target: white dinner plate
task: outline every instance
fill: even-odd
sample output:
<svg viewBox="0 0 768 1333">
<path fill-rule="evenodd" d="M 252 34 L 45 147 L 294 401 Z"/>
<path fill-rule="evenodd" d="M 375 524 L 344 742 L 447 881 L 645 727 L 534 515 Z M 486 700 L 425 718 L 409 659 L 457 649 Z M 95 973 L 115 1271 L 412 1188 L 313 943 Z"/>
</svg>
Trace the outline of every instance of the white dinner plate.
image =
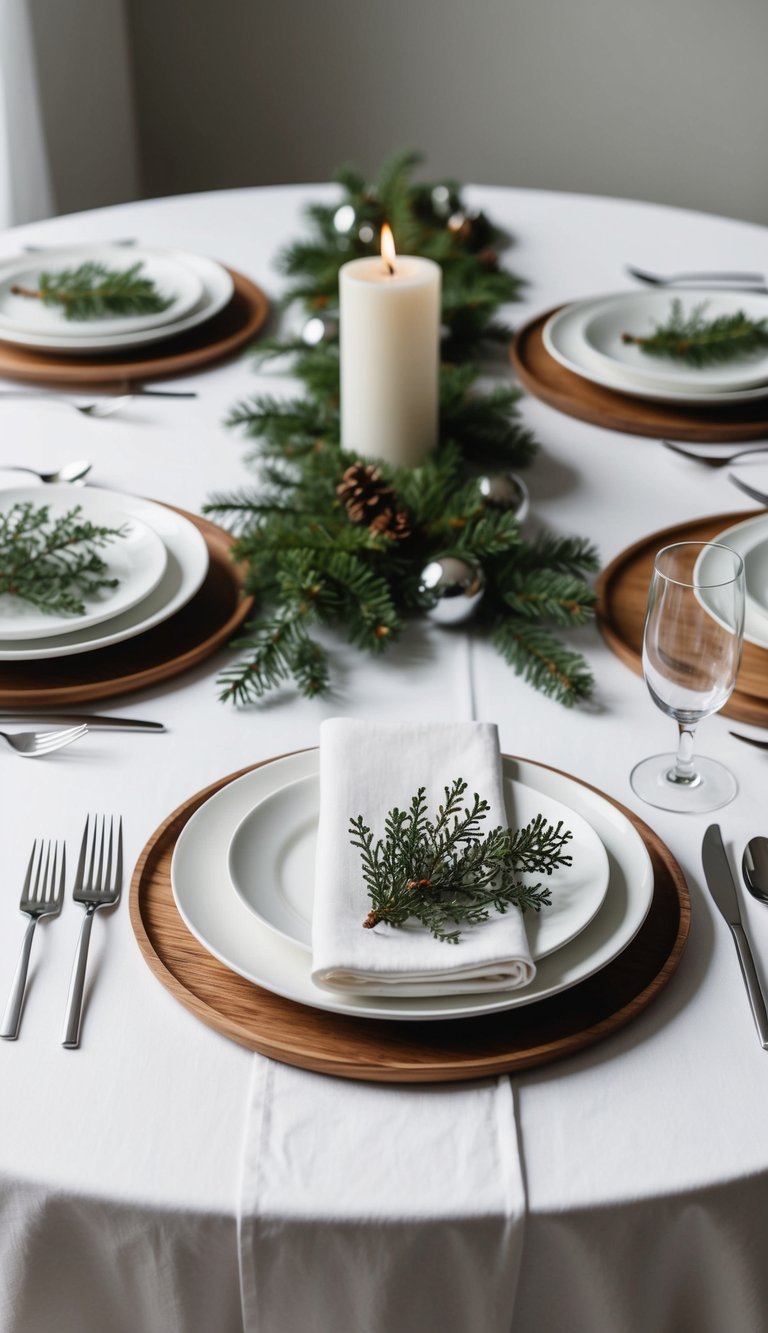
<svg viewBox="0 0 768 1333">
<path fill-rule="evenodd" d="M 676 294 L 666 291 L 621 293 L 608 298 L 585 314 L 581 334 L 588 350 L 600 365 L 623 376 L 628 382 L 686 392 L 730 392 L 765 386 L 768 381 L 768 352 L 764 347 L 736 360 L 699 368 L 676 361 L 648 355 L 635 344 L 624 343 L 622 336 L 624 332 L 647 337 L 670 319 L 672 299 L 680 301 L 687 316 L 697 307 L 704 307 L 704 317 L 708 320 L 741 310 L 752 320 L 768 320 L 768 294 L 690 289 Z"/>
<path fill-rule="evenodd" d="M 81 631 L 102 623 L 130 609 L 151 593 L 161 580 L 167 563 L 166 549 L 160 536 L 143 522 L 117 506 L 111 498 L 106 499 L 100 491 L 63 486 L 53 495 L 37 486 L 0 491 L 0 514 L 6 515 L 14 505 L 32 504 L 35 508 L 44 503 L 52 519 L 59 518 L 79 506 L 83 519 L 99 526 L 125 530 L 122 535 L 111 540 L 98 552 L 106 565 L 104 577 L 118 579 L 116 588 L 103 588 L 95 595 L 82 599 L 87 609 L 84 615 L 46 614 L 20 598 L 9 594 L 0 595 L 0 642 L 49 638 L 76 630 Z"/>
<path fill-rule="evenodd" d="M 766 599 L 766 589 L 765 582 L 768 577 L 768 514 L 761 514 L 733 525 L 715 537 L 716 544 L 728 546 L 743 558 L 745 567 L 745 583 L 747 589 L 744 638 L 748 642 L 768 649 L 768 613 L 759 602 Z M 697 578 L 705 582 L 712 562 L 712 555 L 706 549 L 698 558 L 695 568 Z M 702 600 L 716 616 L 717 609 L 704 588 L 701 592 Z"/>
<path fill-rule="evenodd" d="M 643 841 L 627 818 L 603 797 L 567 777 L 528 761 L 503 758 L 504 779 L 514 779 L 577 812 L 592 826 L 609 856 L 609 886 L 603 905 L 590 924 L 570 942 L 541 961 L 534 981 L 524 990 L 432 997 L 363 997 L 320 990 L 311 980 L 311 958 L 306 950 L 268 929 L 249 909 L 233 889 L 227 870 L 228 847 L 238 826 L 253 807 L 287 783 L 318 772 L 318 752 L 314 750 L 273 761 L 228 784 L 201 806 L 186 824 L 177 841 L 171 867 L 173 893 L 179 913 L 197 940 L 226 966 L 261 987 L 307 1006 L 354 1016 L 392 1020 L 435 1020 L 477 1015 L 526 1005 L 571 987 L 608 964 L 627 946 L 645 920 L 653 895 L 653 871 Z"/>
<path fill-rule="evenodd" d="M 228 867 L 232 885 L 246 906 L 268 927 L 311 953 L 315 850 L 320 804 L 319 776 L 311 775 L 281 787 L 256 805 L 236 829 L 229 848 Z M 552 906 L 525 915 L 526 930 L 532 958 L 537 961 L 562 947 L 588 925 L 602 905 L 608 888 L 609 871 L 606 852 L 591 826 L 574 811 L 513 779 L 505 779 L 505 794 L 511 825 L 524 828 L 538 813 L 555 826 L 560 820 L 573 835 L 567 849 L 573 860 L 572 868 L 557 867 L 544 882 L 551 892 Z M 541 882 L 542 876 L 523 876 L 523 881 Z"/>
<path fill-rule="evenodd" d="M 143 329 L 112 335 L 99 335 L 95 331 L 89 336 L 71 336 L 64 333 L 40 335 L 6 329 L 0 330 L 0 340 L 66 355 L 106 355 L 116 350 L 153 343 L 176 336 L 212 318 L 228 303 L 234 292 L 233 278 L 222 265 L 208 258 L 181 251 L 155 251 L 159 255 L 164 255 L 186 265 L 202 282 L 202 296 L 185 316 L 151 329 Z M 55 263 L 57 251 L 46 252 L 46 262 Z"/>
<path fill-rule="evenodd" d="M 68 339 L 92 339 L 150 329 L 177 321 L 189 313 L 199 302 L 203 294 L 203 279 L 187 264 L 156 251 L 135 247 L 96 246 L 64 248 L 0 265 L 0 336 L 15 333 L 43 336 L 64 336 Z M 122 271 L 136 264 L 142 265 L 138 276 L 152 281 L 160 295 L 172 300 L 162 312 L 121 316 L 111 315 L 92 319 L 68 320 L 63 308 L 14 293 L 15 286 L 38 289 L 40 275 L 77 267 L 86 262 L 94 262 Z"/>
<path fill-rule="evenodd" d="M 99 494 L 123 513 L 145 524 L 159 536 L 166 549 L 166 567 L 158 584 L 149 595 L 130 609 L 101 625 L 51 637 L 44 640 L 24 639 L 5 644 L 0 649 L 0 661 L 27 661 L 74 655 L 95 650 L 134 637 L 167 619 L 184 606 L 200 588 L 208 569 L 208 550 L 201 533 L 188 519 L 161 504 L 133 496 L 100 490 Z M 47 501 L 62 493 L 71 501 L 80 497 L 71 487 L 47 485 L 44 492 Z M 42 496 L 41 488 L 35 488 L 36 497 Z M 0 501 L 7 492 L 0 491 Z"/>
<path fill-rule="evenodd" d="M 607 299 L 603 296 L 589 301 L 574 302 L 552 315 L 543 327 L 542 336 L 545 348 L 558 363 L 582 378 L 626 395 L 649 400 L 699 404 L 706 403 L 724 406 L 768 397 L 768 385 L 732 391 L 718 391 L 672 389 L 663 385 L 654 386 L 632 383 L 616 368 L 607 368 L 599 363 L 583 337 L 583 324 Z"/>
</svg>

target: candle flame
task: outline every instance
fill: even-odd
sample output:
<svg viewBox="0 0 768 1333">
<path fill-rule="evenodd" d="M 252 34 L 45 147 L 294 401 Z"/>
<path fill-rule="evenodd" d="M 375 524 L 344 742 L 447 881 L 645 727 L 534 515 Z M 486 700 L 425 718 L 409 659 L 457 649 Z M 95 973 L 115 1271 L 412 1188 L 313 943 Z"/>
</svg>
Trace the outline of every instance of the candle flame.
<svg viewBox="0 0 768 1333">
<path fill-rule="evenodd" d="M 394 239 L 392 231 L 388 223 L 383 223 L 381 230 L 381 254 L 385 264 L 390 274 L 394 275 L 394 261 L 396 257 L 396 251 Z"/>
</svg>

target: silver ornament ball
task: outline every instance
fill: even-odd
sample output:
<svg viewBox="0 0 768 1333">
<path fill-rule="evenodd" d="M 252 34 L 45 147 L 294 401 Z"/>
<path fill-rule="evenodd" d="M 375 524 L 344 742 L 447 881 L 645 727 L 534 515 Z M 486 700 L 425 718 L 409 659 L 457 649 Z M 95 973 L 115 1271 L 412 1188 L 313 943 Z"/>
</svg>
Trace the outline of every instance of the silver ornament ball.
<svg viewBox="0 0 768 1333">
<path fill-rule="evenodd" d="M 334 229 L 341 235 L 345 235 L 351 232 L 357 221 L 357 217 L 355 209 L 351 204 L 343 204 L 336 211 L 333 218 Z"/>
<path fill-rule="evenodd" d="M 425 614 L 434 623 L 442 625 L 454 625 L 464 622 L 474 614 L 485 589 L 485 578 L 482 568 L 474 562 L 454 555 L 446 554 L 434 557 L 422 570 L 420 578 L 420 589 L 432 602 Z"/>
<path fill-rule="evenodd" d="M 334 318 L 327 316 L 313 316 L 305 324 L 302 330 L 301 338 L 305 345 L 310 347 L 317 346 L 322 343 L 331 341 L 337 337 L 339 330 L 338 321 Z"/>
<path fill-rule="evenodd" d="M 488 506 L 512 512 L 521 523 L 527 515 L 529 508 L 529 492 L 521 478 L 511 471 L 482 476 L 478 482 L 480 493 Z"/>
</svg>

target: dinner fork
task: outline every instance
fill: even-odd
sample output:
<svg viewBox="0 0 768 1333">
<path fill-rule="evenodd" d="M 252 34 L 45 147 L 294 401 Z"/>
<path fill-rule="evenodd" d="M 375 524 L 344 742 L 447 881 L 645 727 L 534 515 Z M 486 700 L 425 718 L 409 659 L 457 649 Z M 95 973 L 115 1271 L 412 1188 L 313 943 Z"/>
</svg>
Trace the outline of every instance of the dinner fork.
<svg viewBox="0 0 768 1333">
<path fill-rule="evenodd" d="M 10 733 L 0 732 L 0 738 L 6 741 L 11 748 L 24 757 L 36 757 L 51 753 L 70 744 L 84 736 L 88 730 L 88 726 L 84 724 L 64 729 Z"/>
<path fill-rule="evenodd" d="M 740 478 L 733 474 L 728 474 L 728 480 L 740 490 L 764 506 L 768 506 L 768 494 L 756 488 L 751 486 Z"/>
<path fill-rule="evenodd" d="M 665 287 L 679 283 L 726 283 L 749 284 L 750 289 L 754 289 L 753 284 L 765 284 L 765 275 L 761 274 L 740 272 L 684 272 L 666 276 L 656 274 L 627 265 L 626 270 L 633 278 L 648 285 Z"/>
<path fill-rule="evenodd" d="M 663 439 L 660 441 L 664 447 L 684 457 L 703 464 L 712 468 L 721 468 L 742 457 L 768 452 L 768 445 L 756 445 L 723 455 L 715 456 L 695 451 Z"/>
<path fill-rule="evenodd" d="M 0 1028 L 0 1037 L 14 1041 L 18 1035 L 32 941 L 37 921 L 44 916 L 58 914 L 62 908 L 66 868 L 65 844 L 61 844 L 60 853 L 58 843 L 49 841 L 46 846 L 41 840 L 38 853 L 38 844 L 35 840 L 27 869 L 18 909 L 29 918 L 11 990 Z"/>
<path fill-rule="evenodd" d="M 114 817 L 110 817 L 108 829 L 106 816 L 94 817 L 92 827 L 89 815 L 86 819 L 73 890 L 73 900 L 85 905 L 85 917 L 81 929 L 69 987 L 62 1041 L 63 1046 L 70 1049 L 78 1047 L 87 960 L 91 928 L 94 914 L 99 907 L 116 905 L 120 895 L 123 871 L 122 818 L 118 819 L 116 840 Z"/>
</svg>

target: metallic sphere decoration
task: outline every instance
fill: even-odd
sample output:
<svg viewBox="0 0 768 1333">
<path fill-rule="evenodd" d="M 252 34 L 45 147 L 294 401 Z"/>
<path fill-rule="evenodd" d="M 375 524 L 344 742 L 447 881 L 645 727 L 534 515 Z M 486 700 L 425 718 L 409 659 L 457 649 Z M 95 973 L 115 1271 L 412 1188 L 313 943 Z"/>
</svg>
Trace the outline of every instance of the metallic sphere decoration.
<svg viewBox="0 0 768 1333">
<path fill-rule="evenodd" d="M 487 505 L 495 508 L 511 511 L 521 523 L 528 514 L 530 501 L 527 487 L 520 477 L 511 471 L 482 476 L 479 480 L 479 490 Z"/>
<path fill-rule="evenodd" d="M 485 589 L 485 577 L 481 567 L 474 562 L 449 554 L 437 556 L 425 566 L 421 573 L 420 588 L 433 601 L 426 614 L 433 623 L 446 626 L 460 624 L 473 616 Z"/>
<path fill-rule="evenodd" d="M 361 225 L 358 232 L 358 239 L 364 244 L 370 244 L 374 241 L 375 233 L 374 227 L 371 224 L 366 222 Z"/>
<path fill-rule="evenodd" d="M 338 320 L 327 316 L 313 316 L 305 324 L 302 331 L 301 338 L 305 345 L 312 347 L 327 341 L 331 341 L 338 336 Z"/>
<path fill-rule="evenodd" d="M 357 219 L 356 212 L 353 206 L 349 204 L 344 204 L 337 209 L 334 215 L 333 221 L 335 230 L 341 235 L 346 235 L 351 232 L 356 223 Z"/>
</svg>

